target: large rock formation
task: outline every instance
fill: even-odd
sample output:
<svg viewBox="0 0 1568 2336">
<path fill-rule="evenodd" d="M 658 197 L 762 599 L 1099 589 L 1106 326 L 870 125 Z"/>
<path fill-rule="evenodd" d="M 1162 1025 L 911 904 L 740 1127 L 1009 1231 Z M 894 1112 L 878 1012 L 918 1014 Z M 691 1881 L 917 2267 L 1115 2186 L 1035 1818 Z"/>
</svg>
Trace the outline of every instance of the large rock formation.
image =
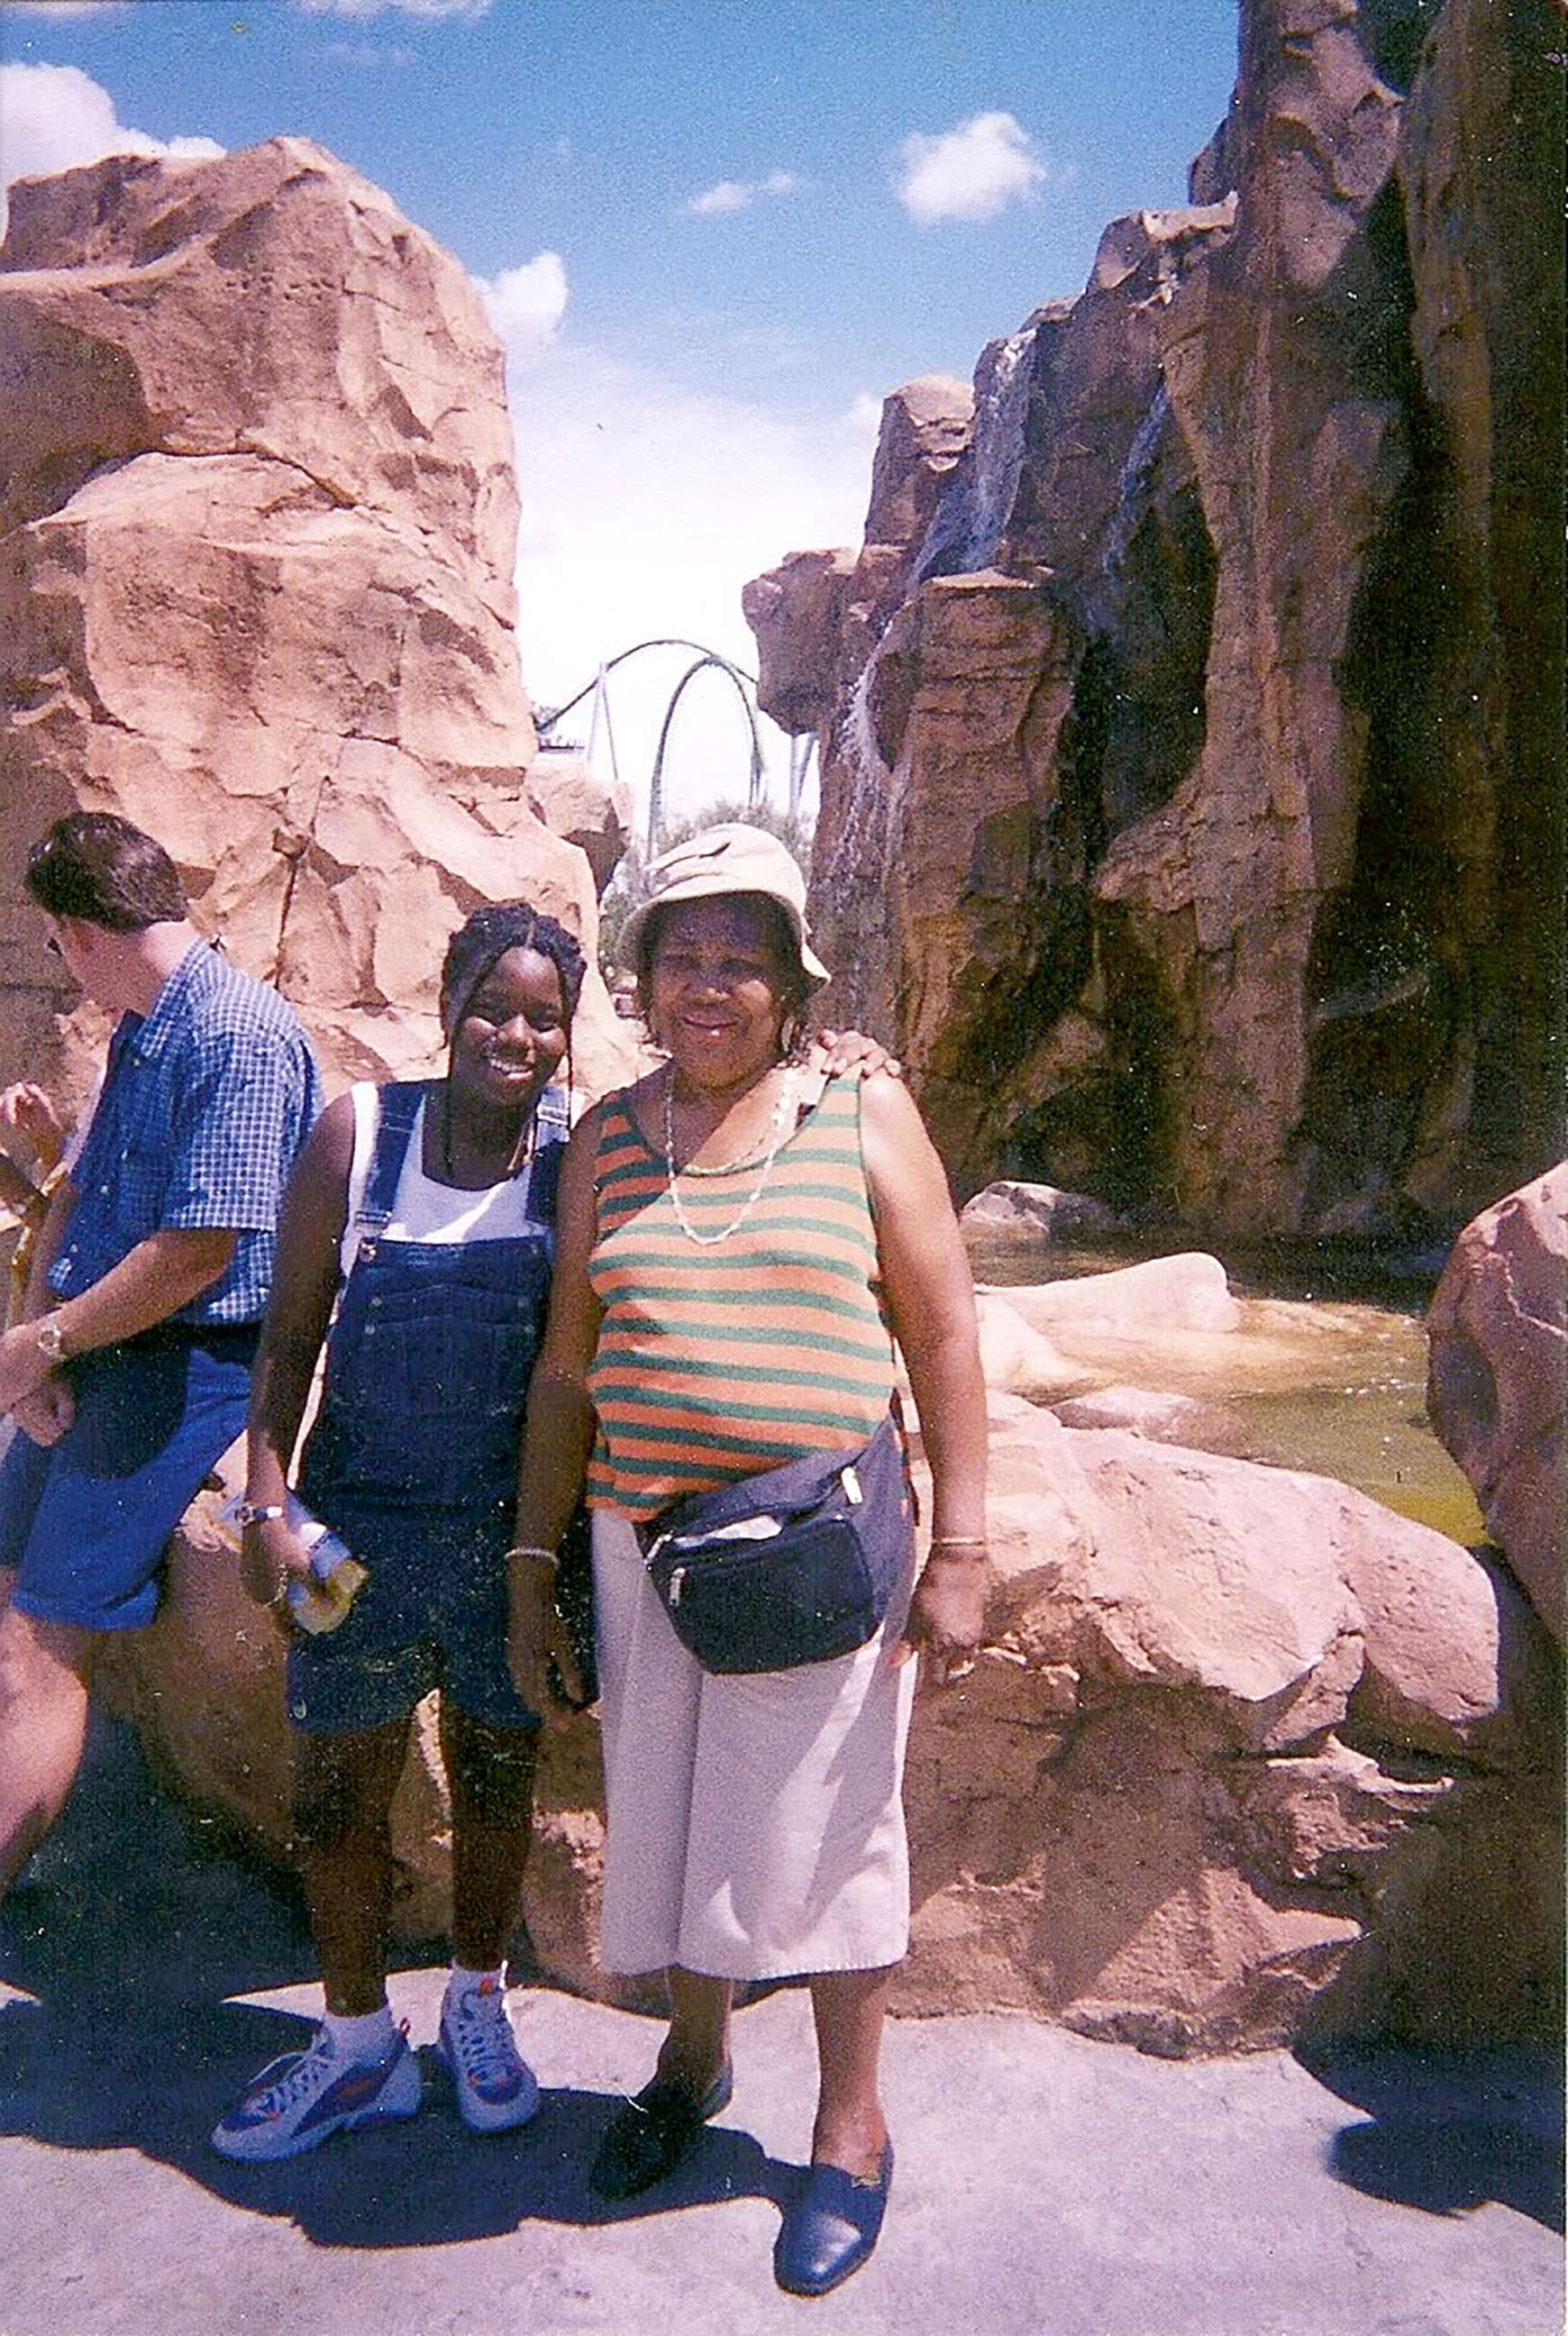
<svg viewBox="0 0 1568 2336">
<path fill-rule="evenodd" d="M 1045 307 L 980 359 L 971 435 L 920 540 L 881 547 L 891 510 L 918 527 L 919 497 L 890 489 L 913 448 L 901 399 L 890 402 L 864 553 L 800 555 L 747 589 L 768 708 L 789 726 L 818 729 L 823 777 L 813 905 L 846 1014 L 888 1035 L 906 1057 L 959 1184 L 1029 1175 L 1236 1234 L 1403 1232 L 1455 1222 L 1553 1156 L 1563 976 L 1560 549 L 1555 528 L 1563 302 L 1555 228 L 1561 113 L 1560 29 L 1544 0 L 1498 9 L 1480 0 L 1242 0 L 1239 80 L 1228 120 L 1193 170 L 1193 207 L 1115 222 L 1080 298 Z"/>
<path fill-rule="evenodd" d="M 1568 1534 L 1568 1164 L 1564 1163 L 1477 1217 L 1456 1242 L 1429 1310 L 1428 1412 L 1437 1433 L 1472 1482 L 1491 1538 L 1499 1546 L 1560 1645 L 1564 1639 L 1564 1543 Z"/>
<path fill-rule="evenodd" d="M 1456 1543 L 1335 1483 L 1109 1431 L 1072 1431 L 1013 1396 L 993 1397 L 990 1523 L 998 1578 L 988 1646 L 965 1685 L 917 1713 L 907 1789 L 914 1864 L 914 1946 L 896 1998 L 910 2011 L 1012 2007 L 1163 2052 L 1255 2049 L 1316 2028 L 1466 2041 L 1549 2034 L 1559 2006 L 1562 1862 L 1557 1679 L 1551 1646 L 1524 1599 Z M 214 1530 L 207 1495 L 176 1548 L 171 1600 L 132 1664 L 114 1663 L 114 1689 L 184 1791 L 276 1854 L 287 1842 L 287 1754 L 278 1633 L 239 1591 L 236 1559 Z M 596 1727 L 584 1718 L 547 1740 L 525 1916 L 541 1967 L 574 1990 L 637 2002 L 647 1991 L 606 1981 L 593 1956 L 602 1825 Z M 394 1813 L 399 1932 L 419 1940 L 445 1929 L 450 1907 L 450 1823 L 426 1712 Z"/>
<path fill-rule="evenodd" d="M 1117 1431 L 1072 1431 L 1014 1398 L 995 1398 L 991 1443 L 992 1642 L 961 1695 L 932 1706 L 912 1740 L 909 1794 L 919 1910 L 903 2001 L 923 2010 L 998 2002 L 1044 2012 L 1084 2031 L 1173 2052 L 1251 2048 L 1312 2029 L 1398 2032 L 1453 2041 L 1550 2033 L 1560 2006 L 1560 1728 L 1552 1650 L 1523 1599 L 1456 1544 L 1329 1481 L 1173 1447 Z"/>
<path fill-rule="evenodd" d="M 479 901 L 526 891 L 593 940 L 595 892 L 586 862 L 529 809 L 523 779 L 536 744 L 518 661 L 512 573 L 518 511 L 500 350 L 466 273 L 369 184 L 306 141 L 283 139 L 214 162 L 119 158 L 14 189 L 0 262 L 0 718 L 5 813 L 0 881 L 14 899 L 22 853 L 49 820 L 78 805 L 122 811 L 166 842 L 187 881 L 198 920 L 297 1003 L 333 1070 L 357 1075 L 421 1066 L 435 1041 L 434 980 L 447 933 Z M 62 1023 L 59 972 L 35 920 L 11 916 L 0 930 L 0 1066 L 82 1092 L 96 1029 L 90 1016 Z M 620 1043 L 596 984 L 576 1054 L 590 1077 L 616 1063 Z"/>
</svg>

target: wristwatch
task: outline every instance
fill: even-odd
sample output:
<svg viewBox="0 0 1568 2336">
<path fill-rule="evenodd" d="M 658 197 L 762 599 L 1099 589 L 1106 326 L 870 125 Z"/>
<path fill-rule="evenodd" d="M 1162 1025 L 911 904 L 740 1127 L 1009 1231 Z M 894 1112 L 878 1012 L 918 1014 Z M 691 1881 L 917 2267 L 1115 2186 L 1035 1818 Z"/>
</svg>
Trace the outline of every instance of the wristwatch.
<svg viewBox="0 0 1568 2336">
<path fill-rule="evenodd" d="M 278 1504 L 253 1504 L 247 1500 L 239 1500 L 235 1504 L 231 1513 L 236 1523 L 243 1528 L 284 1518 L 287 1513 L 285 1505 Z"/>
<path fill-rule="evenodd" d="M 65 1338 L 57 1322 L 52 1316 L 45 1316 L 34 1323 L 34 1329 L 35 1343 L 51 1366 L 58 1366 L 67 1358 L 68 1351 Z"/>
</svg>

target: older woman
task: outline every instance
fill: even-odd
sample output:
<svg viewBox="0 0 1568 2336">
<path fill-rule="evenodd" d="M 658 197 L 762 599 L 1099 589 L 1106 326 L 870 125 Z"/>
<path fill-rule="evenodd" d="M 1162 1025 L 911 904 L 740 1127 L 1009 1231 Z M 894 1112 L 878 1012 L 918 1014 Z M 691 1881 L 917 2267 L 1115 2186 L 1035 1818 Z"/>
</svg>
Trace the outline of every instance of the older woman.
<svg viewBox="0 0 1568 2336">
<path fill-rule="evenodd" d="M 734 825 L 706 831 L 654 865 L 652 898 L 628 923 L 625 947 L 666 1065 L 589 1114 L 572 1138 L 561 1178 L 556 1283 L 528 1411 L 513 1564 L 513 1669 L 522 1698 L 540 1709 L 550 1628 L 549 1558 L 587 1467 L 594 1533 L 609 1822 L 602 1917 L 602 1959 L 616 1972 L 667 1972 L 672 2017 L 652 2080 L 611 2122 L 592 2169 L 602 2195 L 635 2195 L 667 2175 L 730 2098 L 729 2019 L 734 1982 L 808 1975 L 821 2068 L 810 2171 L 779 2232 L 774 2273 L 792 2292 L 825 2293 L 866 2259 L 879 2234 L 893 2163 L 877 2080 L 888 1984 L 907 1946 L 909 1885 L 900 1779 L 919 1649 L 937 1682 L 978 1639 L 983 1616 L 985 1408 L 969 1277 L 941 1168 L 907 1092 L 891 1078 L 810 1076 L 794 1060 L 810 995 L 828 976 L 808 945 L 801 875 L 784 848 L 757 830 Z M 933 1480 L 932 1552 L 911 1595 L 912 1552 L 882 1625 L 859 1650 L 786 1669 L 731 1677 L 704 1669 L 682 1643 L 649 1580 L 633 1528 L 682 1500 L 817 1452 L 855 1454 L 886 1416 L 893 1383 L 889 1321 L 907 1362 Z"/>
</svg>

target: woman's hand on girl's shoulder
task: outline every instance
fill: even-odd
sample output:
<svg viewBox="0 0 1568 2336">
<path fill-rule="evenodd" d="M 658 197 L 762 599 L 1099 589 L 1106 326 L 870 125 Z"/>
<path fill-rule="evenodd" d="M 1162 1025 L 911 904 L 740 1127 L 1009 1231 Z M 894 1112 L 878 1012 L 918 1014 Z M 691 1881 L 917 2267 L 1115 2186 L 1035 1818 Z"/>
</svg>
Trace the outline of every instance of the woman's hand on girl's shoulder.
<svg viewBox="0 0 1568 2336">
<path fill-rule="evenodd" d="M 873 1037 L 855 1030 L 842 1032 L 825 1029 L 814 1035 L 807 1057 L 807 1068 L 829 1077 L 856 1073 L 866 1078 L 881 1072 L 895 1081 L 902 1078 L 902 1064 Z"/>
</svg>

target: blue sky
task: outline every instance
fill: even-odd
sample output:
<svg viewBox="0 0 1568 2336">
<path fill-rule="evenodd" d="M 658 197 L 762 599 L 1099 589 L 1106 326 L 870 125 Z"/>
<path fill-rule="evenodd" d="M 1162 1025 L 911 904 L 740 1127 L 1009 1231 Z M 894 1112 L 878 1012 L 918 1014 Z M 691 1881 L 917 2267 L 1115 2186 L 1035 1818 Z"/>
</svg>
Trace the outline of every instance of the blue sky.
<svg viewBox="0 0 1568 2336">
<path fill-rule="evenodd" d="M 0 163 L 7 176 L 89 159 L 114 144 L 242 146 L 286 131 L 311 135 L 382 185 L 483 282 L 508 348 L 525 515 L 521 574 L 524 676 L 541 702 L 559 701 L 604 657 L 650 633 L 686 632 L 748 660 L 738 589 L 745 577 L 801 545 L 858 540 L 881 396 L 915 374 L 969 373 L 985 340 L 1015 327 L 1040 300 L 1080 289 L 1106 220 L 1183 200 L 1186 165 L 1222 114 L 1235 67 L 1235 0 L 112 0 L 98 5 L 0 4 Z M 676 794 L 695 803 L 735 778 L 734 726 L 695 712 L 690 692 L 674 740 Z M 648 726 L 682 668 L 642 661 L 612 701 L 628 775 L 644 775 Z"/>
</svg>

